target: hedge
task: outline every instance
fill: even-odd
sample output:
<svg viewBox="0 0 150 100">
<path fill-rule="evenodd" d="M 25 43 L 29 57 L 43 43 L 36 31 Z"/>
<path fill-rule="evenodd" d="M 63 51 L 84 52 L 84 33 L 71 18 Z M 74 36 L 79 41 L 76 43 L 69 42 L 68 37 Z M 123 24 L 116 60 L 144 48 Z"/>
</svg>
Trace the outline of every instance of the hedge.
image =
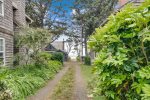
<svg viewBox="0 0 150 100">
<path fill-rule="evenodd" d="M 102 95 L 106 97 L 107 99 L 112 100 L 150 100 L 150 44 L 150 0 L 145 0 L 145 4 L 144 2 L 141 6 L 136 7 L 131 4 L 128 5 L 115 15 L 111 15 L 108 22 L 105 26 L 97 28 L 95 32 L 95 34 L 90 37 L 89 46 L 97 52 L 99 52 L 99 53 L 96 60 L 95 59 L 95 64 L 94 71 L 97 77 L 93 81 L 97 81 L 95 87 L 93 91 L 94 95 Z"/>
</svg>

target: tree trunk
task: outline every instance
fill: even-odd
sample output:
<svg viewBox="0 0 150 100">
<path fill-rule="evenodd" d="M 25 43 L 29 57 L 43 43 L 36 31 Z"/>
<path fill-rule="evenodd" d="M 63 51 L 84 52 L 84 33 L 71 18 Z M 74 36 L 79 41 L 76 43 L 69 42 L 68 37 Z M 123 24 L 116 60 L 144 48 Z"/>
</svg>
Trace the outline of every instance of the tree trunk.
<svg viewBox="0 0 150 100">
<path fill-rule="evenodd" d="M 83 55 L 83 42 L 84 44 L 83 37 L 84 39 L 83 31 L 84 33 L 83 24 L 82 26 L 82 34 L 81 32 L 82 36 L 82 39 L 81 37 L 82 40 L 81 39 L 82 44 L 82 57 Z"/>
<path fill-rule="evenodd" d="M 86 33 L 84 39 L 85 51 L 85 56 L 88 56 L 87 47 L 87 36 Z"/>
</svg>

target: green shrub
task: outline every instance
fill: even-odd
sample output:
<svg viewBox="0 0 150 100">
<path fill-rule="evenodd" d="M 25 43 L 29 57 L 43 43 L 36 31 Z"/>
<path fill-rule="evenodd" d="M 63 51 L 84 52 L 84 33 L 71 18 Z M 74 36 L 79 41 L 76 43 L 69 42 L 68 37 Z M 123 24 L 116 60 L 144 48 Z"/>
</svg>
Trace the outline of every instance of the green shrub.
<svg viewBox="0 0 150 100">
<path fill-rule="evenodd" d="M 87 55 L 84 59 L 84 64 L 87 65 L 91 65 L 91 58 L 88 56 Z"/>
<path fill-rule="evenodd" d="M 30 59 L 32 59 L 32 56 L 34 60 L 35 58 L 33 57 L 37 57 L 36 56 L 40 51 L 41 53 L 41 49 L 46 46 L 47 46 L 48 42 L 49 44 L 51 40 L 52 39 L 48 38 L 52 36 L 52 34 L 49 30 L 40 28 L 33 28 L 25 27 L 21 27 L 21 30 L 20 28 L 19 34 L 15 34 L 14 37 L 15 35 L 15 41 L 14 39 L 15 43 L 14 44 L 16 45 L 13 45 L 17 48 L 22 48 L 22 46 L 25 50 L 26 49 L 24 53 L 21 53 L 18 55 L 19 59 L 17 57 L 14 61 L 14 64 L 17 65 L 21 62 L 21 63 L 24 62 L 27 64 L 29 64 Z M 18 51 L 14 52 L 16 53 L 20 52 Z M 20 58 L 21 56 L 21 60 Z"/>
<path fill-rule="evenodd" d="M 111 15 L 107 24 L 103 27 L 97 28 L 94 35 L 90 37 L 89 46 L 100 54 L 98 56 L 95 62 L 95 66 L 94 70 L 97 76 L 95 80 L 97 84 L 95 85 L 94 94 L 102 95 L 106 97 L 107 99 L 112 100 L 146 100 L 150 100 L 150 91 L 149 93 L 150 85 L 150 62 L 149 64 L 150 58 L 150 45 L 149 47 L 150 41 L 150 0 L 145 0 L 145 3 L 138 7 L 135 7 L 131 5 L 131 4 L 126 7 L 115 15 Z"/>
<path fill-rule="evenodd" d="M 81 60 L 80 56 L 77 56 L 76 59 L 79 63 Z"/>
<path fill-rule="evenodd" d="M 34 93 L 40 88 L 50 79 L 54 77 L 54 76 L 60 69 L 62 65 L 60 62 L 56 61 L 48 61 L 47 64 L 47 66 L 43 65 L 43 66 L 41 65 L 40 67 L 36 67 L 35 64 L 28 65 L 24 66 L 21 66 L 15 69 L 0 69 L 0 100 L 25 100 L 26 97 Z"/>
<path fill-rule="evenodd" d="M 56 53 L 52 53 L 51 61 L 52 60 L 61 61 L 59 62 L 63 63 L 64 56 L 63 53 L 59 52 L 54 52 Z"/>
<path fill-rule="evenodd" d="M 40 66 L 45 64 L 46 65 L 47 64 L 49 60 L 51 60 L 52 55 L 46 52 L 42 52 L 38 53 L 36 56 L 35 54 L 33 58 L 35 59 L 33 60 L 37 66 Z"/>
</svg>

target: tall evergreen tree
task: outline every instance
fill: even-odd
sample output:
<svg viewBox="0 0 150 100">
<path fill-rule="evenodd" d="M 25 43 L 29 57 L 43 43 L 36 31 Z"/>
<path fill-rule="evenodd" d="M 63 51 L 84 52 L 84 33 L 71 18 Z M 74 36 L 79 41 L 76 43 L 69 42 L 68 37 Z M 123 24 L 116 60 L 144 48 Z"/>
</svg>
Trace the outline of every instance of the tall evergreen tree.
<svg viewBox="0 0 150 100">
<path fill-rule="evenodd" d="M 33 23 L 30 25 L 33 27 L 37 27 L 50 29 L 52 32 L 53 33 L 54 33 L 53 37 L 53 41 L 57 39 L 61 33 L 62 34 L 66 28 L 66 12 L 63 8 L 64 5 L 62 5 L 62 0 L 26 0 L 26 13 L 33 19 Z"/>
<path fill-rule="evenodd" d="M 116 3 L 117 5 L 118 0 L 75 0 L 74 5 L 73 9 L 74 8 L 76 12 L 76 13 L 74 17 L 74 19 L 78 22 L 75 24 L 81 25 L 83 33 L 82 31 L 82 35 L 83 34 L 82 38 L 84 38 L 84 41 L 83 42 L 85 46 L 85 53 L 87 56 L 87 38 L 94 32 L 95 28 L 99 27 L 107 18 L 114 10 Z"/>
</svg>

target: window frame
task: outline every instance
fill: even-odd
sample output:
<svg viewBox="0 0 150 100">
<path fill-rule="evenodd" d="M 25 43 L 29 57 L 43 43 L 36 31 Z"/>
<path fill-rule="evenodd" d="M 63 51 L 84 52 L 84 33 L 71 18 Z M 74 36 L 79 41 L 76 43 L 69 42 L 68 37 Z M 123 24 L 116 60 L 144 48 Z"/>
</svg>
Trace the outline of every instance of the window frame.
<svg viewBox="0 0 150 100">
<path fill-rule="evenodd" d="M 0 53 L 3 53 L 3 64 L 1 65 L 5 66 L 6 64 L 6 56 L 5 43 L 5 38 L 1 38 L 0 36 L 0 40 L 4 41 L 3 42 L 2 46 L 3 44 L 3 51 L 0 51 Z"/>
<path fill-rule="evenodd" d="M 0 13 L 0 16 L 4 16 L 4 0 L 0 0 L 2 3 L 2 13 Z"/>
</svg>

